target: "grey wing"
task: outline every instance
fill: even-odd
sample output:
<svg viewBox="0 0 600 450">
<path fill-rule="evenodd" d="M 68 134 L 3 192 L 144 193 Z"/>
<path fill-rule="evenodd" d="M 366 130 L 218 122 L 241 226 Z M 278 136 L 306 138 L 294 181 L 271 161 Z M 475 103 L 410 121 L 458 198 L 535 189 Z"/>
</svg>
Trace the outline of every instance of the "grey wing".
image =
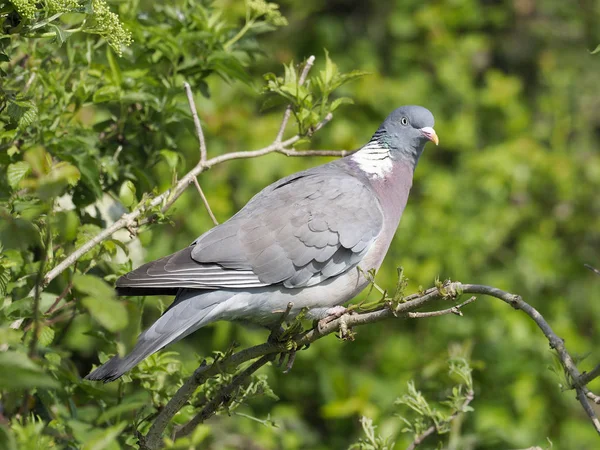
<svg viewBox="0 0 600 450">
<path fill-rule="evenodd" d="M 182 287 L 201 289 L 234 288 L 247 288 L 281 284 L 289 288 L 309 286 L 341 274 L 357 265 L 381 232 L 383 216 L 379 202 L 370 188 L 357 178 L 340 171 L 307 171 L 288 178 L 270 186 L 257 195 L 239 212 L 228 221 L 214 228 L 200 237 L 189 247 L 172 255 L 147 264 L 119 279 L 117 285 L 125 294 L 130 286 L 134 290 L 170 289 Z"/>
<path fill-rule="evenodd" d="M 192 258 L 203 263 L 217 262 L 225 267 L 251 269 L 260 282 L 268 284 L 282 284 L 287 287 L 301 287 L 313 285 L 340 274 L 357 265 L 381 232 L 383 216 L 379 202 L 371 189 L 360 180 L 343 172 L 315 171 L 277 185 L 256 197 L 232 219 L 238 223 L 237 233 L 226 233 L 216 229 L 199 238 L 192 252 Z M 244 255 L 244 264 L 240 266 L 240 260 L 232 257 L 233 252 Z M 218 252 L 226 257 L 218 259 Z"/>
</svg>

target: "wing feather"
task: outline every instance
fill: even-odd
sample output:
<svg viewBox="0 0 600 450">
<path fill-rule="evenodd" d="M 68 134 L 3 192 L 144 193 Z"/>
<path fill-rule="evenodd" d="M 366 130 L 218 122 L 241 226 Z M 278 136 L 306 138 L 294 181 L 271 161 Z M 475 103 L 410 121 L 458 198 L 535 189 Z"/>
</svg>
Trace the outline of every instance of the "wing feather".
<svg viewBox="0 0 600 450">
<path fill-rule="evenodd" d="M 259 287 L 280 283 L 289 289 L 313 285 L 340 274 L 356 266 L 381 232 L 383 216 L 379 202 L 365 180 L 352 173 L 337 161 L 284 179 L 268 187 L 251 199 L 245 207 L 228 221 L 214 228 L 198 238 L 191 246 L 176 253 L 144 265 L 117 280 L 117 287 L 128 292 L 150 288 L 162 289 L 181 288 L 210 289 L 228 288 L 237 289 Z"/>
</svg>

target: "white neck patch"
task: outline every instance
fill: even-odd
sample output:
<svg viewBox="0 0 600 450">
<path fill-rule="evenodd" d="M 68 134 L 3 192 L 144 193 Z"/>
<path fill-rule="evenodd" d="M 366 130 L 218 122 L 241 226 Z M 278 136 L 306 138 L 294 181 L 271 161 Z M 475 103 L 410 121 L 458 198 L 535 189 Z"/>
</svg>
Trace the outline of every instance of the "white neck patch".
<svg viewBox="0 0 600 450">
<path fill-rule="evenodd" d="M 382 145 L 378 141 L 374 140 L 368 143 L 358 151 L 352 155 L 351 159 L 355 161 L 361 170 L 368 174 L 377 178 L 383 178 L 392 171 L 393 163 L 389 150 Z"/>
</svg>

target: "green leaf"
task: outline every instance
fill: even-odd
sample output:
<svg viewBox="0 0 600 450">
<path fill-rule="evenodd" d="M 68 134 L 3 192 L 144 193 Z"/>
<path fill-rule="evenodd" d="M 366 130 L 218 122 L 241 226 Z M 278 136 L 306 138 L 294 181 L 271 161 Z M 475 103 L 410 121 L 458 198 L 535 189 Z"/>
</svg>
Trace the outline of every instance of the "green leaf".
<svg viewBox="0 0 600 450">
<path fill-rule="evenodd" d="M 40 331 L 40 333 L 38 339 L 39 345 L 43 347 L 47 347 L 53 342 L 55 334 L 54 330 L 52 328 L 48 326 L 44 326 Z"/>
<path fill-rule="evenodd" d="M 101 228 L 94 224 L 85 224 L 79 227 L 75 245 L 77 247 L 79 247 L 95 237 L 101 230 Z M 100 246 L 96 246 L 91 250 L 80 257 L 80 261 L 87 261 L 96 257 L 100 250 Z"/>
<path fill-rule="evenodd" d="M 64 159 L 68 159 L 77 166 L 81 174 L 83 183 L 90 188 L 95 198 L 100 198 L 103 194 L 102 187 L 100 183 L 100 173 L 98 167 L 98 161 L 88 154 L 75 153 Z"/>
<path fill-rule="evenodd" d="M 160 150 L 160 154 L 166 162 L 169 167 L 171 171 L 175 171 L 177 167 L 178 163 L 180 159 L 180 155 L 176 152 L 166 149 Z"/>
<path fill-rule="evenodd" d="M 19 183 L 31 170 L 31 166 L 25 161 L 20 161 L 13 164 L 10 164 L 7 169 L 7 174 L 8 182 L 11 188 L 16 189 Z"/>
<path fill-rule="evenodd" d="M 118 101 L 120 98 L 121 91 L 119 87 L 115 86 L 104 86 L 96 91 L 93 96 L 93 103 L 99 103 L 111 101 Z"/>
<path fill-rule="evenodd" d="M 24 158 L 29 164 L 34 175 L 39 176 L 46 174 L 50 171 L 52 165 L 52 161 L 51 157 L 42 146 L 37 146 L 27 151 L 24 155 Z"/>
<path fill-rule="evenodd" d="M 335 65 L 329 56 L 329 52 L 325 48 L 324 52 L 326 61 L 325 70 L 321 72 L 321 76 L 326 86 L 330 86 L 332 82 L 336 77 L 338 73 L 337 65 Z"/>
<path fill-rule="evenodd" d="M 24 249 L 33 246 L 39 245 L 40 241 L 39 231 L 30 221 L 18 218 L 8 217 L 0 220 L 0 242 L 2 242 L 6 249 L 11 249 L 15 248 L 20 249 Z"/>
<path fill-rule="evenodd" d="M 134 184 L 130 180 L 126 180 L 121 186 L 119 192 L 119 198 L 122 204 L 126 207 L 130 207 L 137 203 L 136 194 L 136 189 Z"/>
<path fill-rule="evenodd" d="M 121 423 L 106 429 L 107 430 L 94 430 L 81 448 L 84 450 L 103 450 L 108 448 L 115 442 L 127 425 L 127 422 L 121 422 Z"/>
<path fill-rule="evenodd" d="M 331 112 L 335 111 L 337 108 L 343 104 L 352 104 L 354 103 L 352 99 L 348 97 L 342 97 L 335 99 L 331 104 L 330 108 L 329 108 Z"/>
<path fill-rule="evenodd" d="M 8 284 L 10 279 L 10 271 L 8 267 L 6 267 L 0 263 L 0 297 L 6 296 Z M 2 247 L 0 242 L 0 252 L 2 251 Z"/>
<path fill-rule="evenodd" d="M 38 115 L 37 106 L 30 100 L 16 100 L 8 104 L 6 112 L 13 122 L 17 123 L 20 130 L 32 124 L 36 120 Z"/>
<path fill-rule="evenodd" d="M 114 53 L 110 46 L 106 46 L 106 55 L 111 71 L 113 84 L 120 86 L 122 85 L 122 77 L 121 72 Z"/>
<path fill-rule="evenodd" d="M 12 302 L 4 311 L 8 318 L 26 318 L 32 316 L 32 311 L 33 297 L 25 297 Z"/>
<path fill-rule="evenodd" d="M 96 423 L 99 424 L 105 423 L 115 418 L 117 418 L 129 412 L 142 408 L 148 404 L 148 398 L 143 400 L 125 400 L 125 402 L 117 405 L 110 408 L 105 411 L 97 418 Z"/>
<path fill-rule="evenodd" d="M 78 169 L 70 163 L 62 161 L 53 166 L 48 174 L 40 179 L 37 187 L 38 195 L 43 199 L 50 199 L 59 196 L 65 189 L 69 185 L 74 186 L 79 180 L 81 175 Z"/>
<path fill-rule="evenodd" d="M 591 54 L 595 54 L 600 53 L 600 43 L 592 52 L 591 50 Z"/>
<path fill-rule="evenodd" d="M 4 425 L 0 423 L 0 449 L 5 450 L 17 450 L 17 446 L 15 438 L 10 429 Z"/>
<path fill-rule="evenodd" d="M 82 301 L 82 305 L 88 310 L 91 316 L 103 326 L 103 327 L 112 332 L 118 331 L 126 327 L 128 322 L 128 317 L 126 308 L 122 303 L 109 297 L 93 297 L 89 296 L 84 298 Z"/>
<path fill-rule="evenodd" d="M 0 385 L 4 389 L 28 389 L 36 387 L 43 388 L 53 388 L 58 387 L 58 383 L 52 378 L 45 374 L 41 368 L 31 360 L 23 353 L 12 351 L 0 352 Z"/>
<path fill-rule="evenodd" d="M 66 41 L 70 34 L 66 33 L 63 29 L 56 25 L 56 24 L 51 23 L 47 25 L 54 30 L 56 40 L 59 46 L 62 46 Z"/>
<path fill-rule="evenodd" d="M 23 337 L 23 331 L 19 329 L 19 330 L 11 328 L 7 326 L 3 326 L 5 327 L 0 327 L 0 345 L 6 345 L 10 346 L 19 344 Z"/>
<path fill-rule="evenodd" d="M 75 240 L 80 224 L 80 220 L 77 214 L 73 211 L 59 211 L 51 218 L 54 230 L 58 231 L 58 234 L 63 241 L 69 242 Z"/>
<path fill-rule="evenodd" d="M 98 277 L 91 275 L 76 274 L 73 279 L 73 285 L 75 289 L 82 293 L 99 298 L 105 298 L 112 299 L 115 295 L 113 288 L 108 285 L 108 284 Z"/>
</svg>

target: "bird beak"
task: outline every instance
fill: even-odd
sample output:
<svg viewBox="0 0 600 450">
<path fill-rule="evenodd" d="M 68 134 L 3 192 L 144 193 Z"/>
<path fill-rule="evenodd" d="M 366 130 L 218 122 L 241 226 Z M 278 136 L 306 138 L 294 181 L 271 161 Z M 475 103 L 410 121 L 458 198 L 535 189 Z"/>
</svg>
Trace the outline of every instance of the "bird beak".
<svg viewBox="0 0 600 450">
<path fill-rule="evenodd" d="M 432 127 L 424 127 L 420 129 L 420 130 L 423 136 L 425 137 L 436 144 L 436 146 L 439 145 L 439 139 L 435 131 Z"/>
</svg>

